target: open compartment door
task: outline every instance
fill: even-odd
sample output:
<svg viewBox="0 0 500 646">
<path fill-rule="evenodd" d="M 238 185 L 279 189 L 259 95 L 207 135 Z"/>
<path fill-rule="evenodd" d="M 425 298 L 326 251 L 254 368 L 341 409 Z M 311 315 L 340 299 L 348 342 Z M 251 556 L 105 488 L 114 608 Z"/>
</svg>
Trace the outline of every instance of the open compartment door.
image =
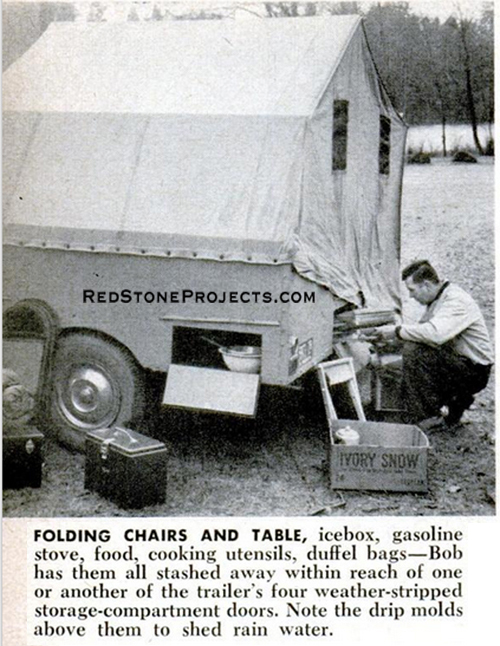
<svg viewBox="0 0 500 646">
<path fill-rule="evenodd" d="M 249 417 L 255 417 L 260 384 L 260 375 L 231 371 L 172 364 L 169 369 L 162 403 L 173 407 L 210 412 L 219 412 Z"/>
</svg>

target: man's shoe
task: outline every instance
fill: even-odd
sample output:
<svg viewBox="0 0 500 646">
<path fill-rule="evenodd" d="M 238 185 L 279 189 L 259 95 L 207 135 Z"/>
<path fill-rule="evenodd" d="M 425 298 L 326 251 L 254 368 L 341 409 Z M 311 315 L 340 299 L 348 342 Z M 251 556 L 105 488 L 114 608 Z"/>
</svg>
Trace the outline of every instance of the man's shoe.
<svg viewBox="0 0 500 646">
<path fill-rule="evenodd" d="M 448 416 L 444 417 L 444 421 L 447 427 L 451 427 L 455 426 L 459 424 L 463 414 L 466 409 L 462 406 L 450 406 Z"/>
<path fill-rule="evenodd" d="M 470 394 L 466 394 L 459 403 L 455 400 L 449 403 L 447 407 L 448 411 L 446 415 L 444 415 L 444 420 L 447 426 L 450 427 L 458 425 L 465 410 L 469 409 L 474 401 L 474 397 Z"/>
</svg>

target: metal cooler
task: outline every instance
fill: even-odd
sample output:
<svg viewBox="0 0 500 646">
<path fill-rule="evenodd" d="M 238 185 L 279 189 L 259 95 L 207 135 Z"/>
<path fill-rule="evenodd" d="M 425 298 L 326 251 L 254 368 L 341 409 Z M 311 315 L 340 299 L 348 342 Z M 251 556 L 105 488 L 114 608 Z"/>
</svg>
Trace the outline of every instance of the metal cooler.
<svg viewBox="0 0 500 646">
<path fill-rule="evenodd" d="M 120 427 L 113 427 L 89 432 L 86 437 L 85 488 L 98 493 L 123 508 L 141 508 L 146 506 L 165 502 L 166 494 L 166 461 L 167 453 L 166 446 L 159 441 L 131 430 Z"/>
<path fill-rule="evenodd" d="M 3 431 L 3 488 L 40 487 L 42 476 L 43 446 L 44 435 L 34 427 L 24 425 L 17 427 L 5 427 Z"/>
</svg>

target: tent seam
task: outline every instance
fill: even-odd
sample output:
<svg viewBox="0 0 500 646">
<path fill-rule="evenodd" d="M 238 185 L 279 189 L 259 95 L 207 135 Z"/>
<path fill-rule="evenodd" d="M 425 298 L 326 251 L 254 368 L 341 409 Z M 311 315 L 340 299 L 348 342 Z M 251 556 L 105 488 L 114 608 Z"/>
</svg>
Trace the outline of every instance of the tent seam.
<svg viewBox="0 0 500 646">
<path fill-rule="evenodd" d="M 343 48 L 340 52 L 337 58 L 336 64 L 332 67 L 332 71 L 320 93 L 312 111 L 311 116 L 315 113 L 322 101 L 339 67 L 341 62 L 345 55 L 347 50 L 350 46 L 354 35 L 358 29 L 362 19 L 358 17 L 354 24 L 348 36 L 345 40 L 345 43 Z"/>
</svg>

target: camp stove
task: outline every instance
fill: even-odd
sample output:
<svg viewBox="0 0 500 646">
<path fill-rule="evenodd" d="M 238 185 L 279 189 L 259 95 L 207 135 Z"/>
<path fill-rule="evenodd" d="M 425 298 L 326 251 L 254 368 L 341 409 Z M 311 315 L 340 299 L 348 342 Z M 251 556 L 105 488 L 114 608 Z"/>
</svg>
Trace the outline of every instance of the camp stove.
<svg viewBox="0 0 500 646">
<path fill-rule="evenodd" d="M 369 344 L 369 357 L 365 364 L 371 371 L 371 400 L 373 409 L 376 413 L 400 415 L 403 410 L 401 376 L 401 343 L 399 339 L 389 341 L 378 339 L 377 328 L 384 325 L 396 325 L 396 313 L 392 310 L 383 310 L 363 308 L 340 313 L 335 317 L 333 333 L 333 345 L 342 357 L 356 349 L 364 343 Z"/>
</svg>

